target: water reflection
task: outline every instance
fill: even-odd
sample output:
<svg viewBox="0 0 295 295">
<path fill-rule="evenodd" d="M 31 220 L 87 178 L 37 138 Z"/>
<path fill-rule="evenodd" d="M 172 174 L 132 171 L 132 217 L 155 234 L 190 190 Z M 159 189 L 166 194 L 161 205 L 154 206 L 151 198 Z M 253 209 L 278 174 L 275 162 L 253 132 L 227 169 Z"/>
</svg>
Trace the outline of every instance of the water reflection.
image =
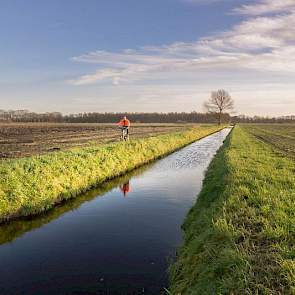
<svg viewBox="0 0 295 295">
<path fill-rule="evenodd" d="M 128 197 L 127 196 L 131 189 L 130 183 L 129 179 L 127 182 L 121 185 L 120 184 L 120 189 L 122 192 L 124 196 L 124 197 Z"/>
<path fill-rule="evenodd" d="M 36 216 L 22 218 L 5 223 L 0 225 L 0 245 L 6 243 L 11 242 L 18 237 L 22 236 L 23 234 L 32 230 L 40 227 L 60 217 L 70 211 L 76 210 L 83 204 L 92 200 L 97 197 L 101 197 L 119 186 L 125 198 L 130 191 L 129 179 L 138 177 L 145 171 L 154 164 L 149 164 L 141 167 L 120 177 L 113 179 L 101 184 L 97 187 L 75 198 L 67 200 L 54 207 L 54 208 L 44 213 L 40 214 Z"/>
<path fill-rule="evenodd" d="M 210 161 L 229 131 L 225 130 L 197 142 L 149 166 L 143 167 L 123 177 L 105 183 L 99 187 L 79 197 L 66 202 L 45 214 L 35 218 L 15 221 L 0 227 L 0 294 L 18 295 L 23 294 L 125 294 L 160 294 L 167 285 L 167 274 L 168 260 L 174 258 L 176 249 L 181 243 L 181 225 L 185 216 L 195 200 L 196 194 L 200 191 L 204 173 Z"/>
</svg>

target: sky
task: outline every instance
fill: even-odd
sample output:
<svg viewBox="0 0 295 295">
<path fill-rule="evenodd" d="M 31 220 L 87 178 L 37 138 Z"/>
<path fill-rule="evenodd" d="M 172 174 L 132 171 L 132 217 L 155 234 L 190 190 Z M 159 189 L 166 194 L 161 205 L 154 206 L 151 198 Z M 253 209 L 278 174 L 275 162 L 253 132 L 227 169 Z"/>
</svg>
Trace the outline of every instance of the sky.
<svg viewBox="0 0 295 295">
<path fill-rule="evenodd" d="M 27 109 L 38 112 L 55 111 L 66 113 L 91 112 L 137 112 L 204 111 L 203 102 L 210 97 L 210 92 L 222 88 L 228 90 L 235 101 L 235 114 L 274 116 L 295 114 L 295 0 L 117 0 L 52 0 L 48 1 L 32 0 L 0 0 L 0 109 Z"/>
</svg>

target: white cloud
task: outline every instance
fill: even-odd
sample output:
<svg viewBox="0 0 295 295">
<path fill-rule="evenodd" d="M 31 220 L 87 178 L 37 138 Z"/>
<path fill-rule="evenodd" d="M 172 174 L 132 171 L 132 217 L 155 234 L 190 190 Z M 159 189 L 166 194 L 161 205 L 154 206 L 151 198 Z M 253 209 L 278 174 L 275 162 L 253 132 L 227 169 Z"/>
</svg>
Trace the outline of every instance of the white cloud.
<svg viewBox="0 0 295 295">
<path fill-rule="evenodd" d="M 242 6 L 233 10 L 236 13 L 248 15 L 260 15 L 264 14 L 277 13 L 289 11 L 295 9 L 295 1 L 293 0 L 263 0 L 258 3 L 246 5 L 242 5 Z"/>
<path fill-rule="evenodd" d="M 203 77 L 208 80 L 212 80 L 215 86 L 220 83 L 231 86 L 230 82 L 237 77 L 245 77 L 246 72 L 254 78 L 260 75 L 267 78 L 270 83 L 275 75 L 284 75 L 287 81 L 294 79 L 295 69 L 295 11 L 288 9 L 294 1 L 286 1 L 286 6 L 275 6 L 273 1 L 259 1 L 255 6 L 261 15 L 267 12 L 281 12 L 275 14 L 260 16 L 249 16 L 230 30 L 189 43 L 179 42 L 162 46 L 148 46 L 137 49 L 129 49 L 118 52 L 98 51 L 88 53 L 72 58 L 74 62 L 97 64 L 98 69 L 93 73 L 86 74 L 69 81 L 70 84 L 81 86 L 98 83 L 110 83 L 119 87 L 120 84 L 137 83 L 147 84 L 151 81 L 160 84 L 170 84 L 176 81 L 192 80 L 201 81 Z M 254 5 L 245 5 L 235 10 L 245 14 L 251 14 Z M 222 79 L 223 75 L 227 75 L 228 83 Z M 180 97 L 181 94 L 174 95 L 170 92 L 170 97 Z M 188 93 L 188 97 L 192 97 L 194 93 Z M 241 80 L 238 85 L 244 82 Z M 155 89 L 153 95 L 157 93 Z"/>
</svg>

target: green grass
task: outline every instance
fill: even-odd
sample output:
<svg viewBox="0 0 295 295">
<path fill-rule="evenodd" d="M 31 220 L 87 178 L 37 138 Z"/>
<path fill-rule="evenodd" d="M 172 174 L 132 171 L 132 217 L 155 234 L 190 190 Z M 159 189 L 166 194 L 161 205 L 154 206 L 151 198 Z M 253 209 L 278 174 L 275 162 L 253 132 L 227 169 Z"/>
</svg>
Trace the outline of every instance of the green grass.
<svg viewBox="0 0 295 295">
<path fill-rule="evenodd" d="M 103 196 L 107 192 L 122 185 L 128 181 L 131 177 L 135 177 L 141 174 L 150 167 L 150 164 L 144 165 L 122 176 L 113 179 L 103 183 L 98 186 L 94 189 L 87 191 L 87 192 L 76 197 L 68 200 L 43 213 L 33 217 L 18 218 L 0 226 L 0 245 L 10 242 L 26 233 L 47 224 L 65 214 L 70 211 L 74 211 L 86 202 L 88 202 L 99 196 Z"/>
<path fill-rule="evenodd" d="M 295 173 L 295 163 L 278 149 L 258 139 L 246 127 L 237 126 L 233 131 L 210 165 L 205 178 L 203 188 L 194 207 L 190 211 L 183 226 L 184 232 L 184 244 L 179 251 L 178 259 L 171 267 L 170 271 L 171 283 L 170 294 L 203 294 L 295 294 Z"/>
<path fill-rule="evenodd" d="M 259 139 L 274 146 L 287 155 L 295 159 L 295 124 L 254 124 L 250 124 L 248 125 L 243 125 L 244 130 L 245 129 Z"/>
<path fill-rule="evenodd" d="M 51 208 L 56 204 L 67 199 L 72 198 L 94 186 L 107 180 L 121 175 L 155 159 L 163 156 L 211 133 L 218 131 L 222 127 L 212 126 L 202 126 L 183 132 L 174 133 L 125 142 L 114 143 L 103 146 L 93 146 L 85 148 L 75 148 L 69 151 L 59 152 L 27 158 L 2 161 L 0 165 L 0 221 L 3 221 L 22 216 L 26 216 L 40 213 Z"/>
</svg>

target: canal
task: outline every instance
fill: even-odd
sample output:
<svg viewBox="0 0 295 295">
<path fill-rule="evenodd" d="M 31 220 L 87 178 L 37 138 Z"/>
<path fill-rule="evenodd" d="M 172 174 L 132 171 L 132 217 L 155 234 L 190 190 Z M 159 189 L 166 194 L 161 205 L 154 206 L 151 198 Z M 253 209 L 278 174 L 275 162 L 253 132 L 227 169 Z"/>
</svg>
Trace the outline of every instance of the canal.
<svg viewBox="0 0 295 295">
<path fill-rule="evenodd" d="M 175 254 L 182 241 L 181 225 L 188 211 L 192 207 L 201 188 L 205 172 L 210 162 L 231 130 L 225 129 L 198 141 L 152 164 L 136 170 L 129 174 L 104 184 L 90 192 L 62 204 L 47 213 L 34 218 L 14 221 L 0 227 L 0 295 L 27 294 L 89 294 L 164 294 L 164 288 L 168 285 L 167 272 L 169 264 L 175 258 Z"/>
</svg>

